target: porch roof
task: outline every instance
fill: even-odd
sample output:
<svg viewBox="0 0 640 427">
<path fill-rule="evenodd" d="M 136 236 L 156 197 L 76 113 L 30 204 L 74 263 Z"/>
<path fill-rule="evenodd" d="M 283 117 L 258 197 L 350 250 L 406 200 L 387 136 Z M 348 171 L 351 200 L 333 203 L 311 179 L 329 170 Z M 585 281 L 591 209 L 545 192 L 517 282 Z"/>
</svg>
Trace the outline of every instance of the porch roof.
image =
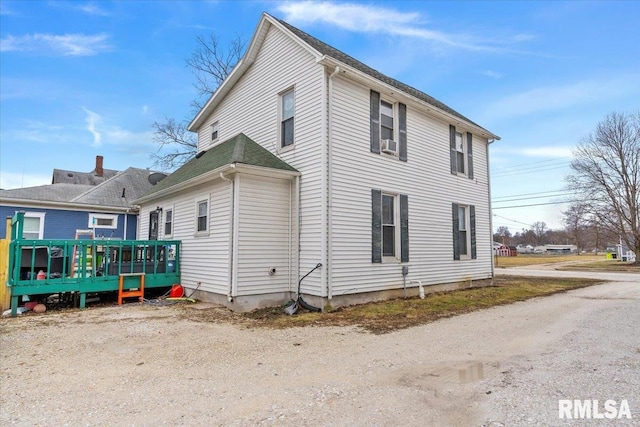
<svg viewBox="0 0 640 427">
<path fill-rule="evenodd" d="M 141 198 L 145 198 L 159 192 L 170 188 L 227 165 L 241 164 L 293 172 L 298 172 L 297 170 L 260 145 L 252 140 L 244 134 L 241 133 L 203 152 L 199 153 L 192 159 L 147 191 Z"/>
</svg>

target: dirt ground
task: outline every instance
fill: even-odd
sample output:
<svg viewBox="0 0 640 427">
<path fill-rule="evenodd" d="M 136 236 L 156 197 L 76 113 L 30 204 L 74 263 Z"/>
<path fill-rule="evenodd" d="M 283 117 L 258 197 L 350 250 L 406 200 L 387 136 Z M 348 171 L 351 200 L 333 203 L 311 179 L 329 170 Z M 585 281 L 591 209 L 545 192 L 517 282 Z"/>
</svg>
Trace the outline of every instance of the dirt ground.
<svg viewBox="0 0 640 427">
<path fill-rule="evenodd" d="M 558 399 L 628 399 L 634 418 L 601 424 L 592 419 L 590 425 L 640 425 L 640 303 L 638 281 L 601 285 L 505 306 L 496 307 L 382 335 L 368 333 L 353 327 L 318 327 L 268 329 L 216 319 L 215 308 L 202 304 L 186 307 L 153 307 L 134 304 L 0 320 L 0 425 L 247 425 L 428 425 L 447 426 L 558 425 Z"/>
</svg>

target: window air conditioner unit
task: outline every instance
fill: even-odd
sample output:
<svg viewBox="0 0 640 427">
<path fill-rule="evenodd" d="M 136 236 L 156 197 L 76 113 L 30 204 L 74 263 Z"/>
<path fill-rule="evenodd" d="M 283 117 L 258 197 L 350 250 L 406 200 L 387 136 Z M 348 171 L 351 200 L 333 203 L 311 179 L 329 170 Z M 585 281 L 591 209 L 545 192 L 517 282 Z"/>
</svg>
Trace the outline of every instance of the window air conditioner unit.
<svg viewBox="0 0 640 427">
<path fill-rule="evenodd" d="M 396 141 L 389 139 L 384 139 L 383 141 L 382 139 L 382 144 L 381 151 L 385 153 L 396 155 L 398 150 L 397 143 Z"/>
</svg>

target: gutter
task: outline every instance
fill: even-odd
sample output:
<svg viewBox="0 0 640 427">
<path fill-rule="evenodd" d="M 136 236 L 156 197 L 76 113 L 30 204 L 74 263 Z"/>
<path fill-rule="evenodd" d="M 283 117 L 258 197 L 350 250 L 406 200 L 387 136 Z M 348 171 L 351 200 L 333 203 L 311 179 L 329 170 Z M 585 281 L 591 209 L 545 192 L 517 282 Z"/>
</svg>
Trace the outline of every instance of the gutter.
<svg viewBox="0 0 640 427">
<path fill-rule="evenodd" d="M 45 201 L 33 199 L 25 199 L 3 198 L 0 201 L 3 206 L 30 207 L 37 208 L 45 206 L 53 208 L 57 207 L 62 208 L 65 210 L 77 210 L 79 209 L 90 210 L 98 212 L 111 213 L 115 212 L 122 213 L 128 212 L 133 209 L 130 207 L 122 207 L 99 205 L 84 204 L 69 202 Z"/>
</svg>

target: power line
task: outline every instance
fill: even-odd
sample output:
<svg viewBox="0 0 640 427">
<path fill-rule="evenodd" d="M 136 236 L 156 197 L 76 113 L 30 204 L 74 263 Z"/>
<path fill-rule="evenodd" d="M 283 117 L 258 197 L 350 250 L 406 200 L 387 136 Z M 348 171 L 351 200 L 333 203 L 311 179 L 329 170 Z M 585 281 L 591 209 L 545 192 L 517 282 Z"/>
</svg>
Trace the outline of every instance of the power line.
<svg viewBox="0 0 640 427">
<path fill-rule="evenodd" d="M 492 171 L 495 172 L 499 172 L 499 171 L 512 169 L 518 167 L 534 165 L 544 163 L 556 162 L 562 159 L 570 158 L 572 157 L 566 156 L 561 156 L 563 157 L 559 157 L 552 159 L 544 160 L 535 162 L 531 162 L 522 164 L 514 165 L 496 169 Z"/>
<path fill-rule="evenodd" d="M 573 194 L 573 192 L 566 192 L 564 193 L 559 194 L 552 196 L 539 196 L 531 197 L 517 198 L 502 200 L 496 201 L 498 200 L 494 200 L 491 202 L 496 203 L 502 203 L 514 201 L 528 200 L 539 199 L 547 199 L 551 197 L 559 197 Z"/>
<path fill-rule="evenodd" d="M 563 192 L 567 191 L 565 189 L 562 189 L 558 190 L 554 190 L 541 192 L 527 193 L 515 194 L 511 195 L 503 196 L 492 197 L 492 200 L 506 198 L 514 197 L 518 197 L 532 195 L 538 195 L 552 193 Z"/>
<path fill-rule="evenodd" d="M 521 175 L 540 172 L 548 171 L 553 170 L 564 169 L 568 166 L 565 164 L 561 165 L 548 165 L 549 167 L 536 168 L 530 169 L 522 169 L 518 171 L 504 172 L 499 173 L 495 174 L 492 174 L 492 177 L 500 177 L 517 175 Z"/>
<path fill-rule="evenodd" d="M 523 225 L 530 226 L 528 227 L 532 226 L 532 224 L 528 224 L 520 221 L 505 217 L 494 213 L 493 216 L 516 223 Z"/>
<path fill-rule="evenodd" d="M 513 208 L 530 207 L 536 206 L 551 205 L 564 204 L 576 202 L 575 200 L 572 200 L 568 201 L 560 201 L 556 202 L 540 203 L 536 204 L 518 205 L 512 206 L 496 207 L 492 207 L 492 209 L 509 209 Z"/>
</svg>

